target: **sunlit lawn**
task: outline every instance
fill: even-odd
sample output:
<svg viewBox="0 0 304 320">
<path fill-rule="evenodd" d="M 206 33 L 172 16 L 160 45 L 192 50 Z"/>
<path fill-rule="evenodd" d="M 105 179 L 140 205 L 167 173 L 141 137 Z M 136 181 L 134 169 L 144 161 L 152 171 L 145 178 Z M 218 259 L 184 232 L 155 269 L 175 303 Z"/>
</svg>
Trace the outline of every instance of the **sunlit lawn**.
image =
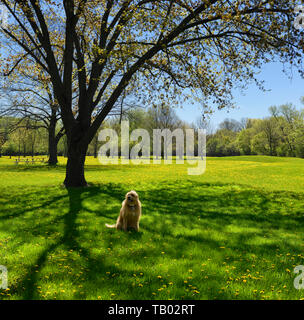
<svg viewBox="0 0 304 320">
<path fill-rule="evenodd" d="M 65 159 L 60 158 L 60 166 L 50 167 L 42 163 L 15 165 L 13 159 L 0 158 L 0 264 L 8 267 L 9 289 L 0 291 L 0 298 L 7 299 L 297 299 L 304 298 L 304 290 L 296 290 L 293 285 L 295 265 L 304 265 L 304 160 L 300 159 L 252 156 L 227 158 L 207 158 L 207 171 L 201 176 L 187 176 L 187 165 L 123 165 L 101 166 L 95 158 L 87 159 L 86 178 L 91 187 L 68 190 L 62 187 L 65 170 L 64 165 Z M 126 192 L 133 188 L 139 193 L 143 206 L 143 214 L 139 233 L 126 233 L 105 228 L 104 223 L 114 223 Z"/>
</svg>

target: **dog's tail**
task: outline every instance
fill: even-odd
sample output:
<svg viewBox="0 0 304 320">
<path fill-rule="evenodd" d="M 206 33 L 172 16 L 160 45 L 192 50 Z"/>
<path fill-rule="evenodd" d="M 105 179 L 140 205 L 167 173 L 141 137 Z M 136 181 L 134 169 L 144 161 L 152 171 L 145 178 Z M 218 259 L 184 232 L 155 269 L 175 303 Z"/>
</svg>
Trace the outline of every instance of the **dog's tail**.
<svg viewBox="0 0 304 320">
<path fill-rule="evenodd" d="M 116 228 L 116 224 L 110 225 L 106 223 L 105 226 L 109 228 Z"/>
</svg>

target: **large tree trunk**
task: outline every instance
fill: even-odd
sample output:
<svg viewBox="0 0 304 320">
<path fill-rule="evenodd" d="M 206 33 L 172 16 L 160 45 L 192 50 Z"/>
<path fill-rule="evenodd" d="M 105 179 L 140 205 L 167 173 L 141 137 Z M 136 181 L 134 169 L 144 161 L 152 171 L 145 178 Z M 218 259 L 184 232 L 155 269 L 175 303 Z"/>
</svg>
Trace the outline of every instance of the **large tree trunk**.
<svg viewBox="0 0 304 320">
<path fill-rule="evenodd" d="M 84 165 L 88 146 L 87 145 L 85 149 L 79 147 L 78 143 L 73 143 L 69 142 L 69 137 L 68 140 L 68 159 L 66 167 L 66 176 L 64 181 L 64 185 L 67 187 L 80 187 L 87 186 L 87 183 L 85 179 L 84 172 Z"/>
</svg>

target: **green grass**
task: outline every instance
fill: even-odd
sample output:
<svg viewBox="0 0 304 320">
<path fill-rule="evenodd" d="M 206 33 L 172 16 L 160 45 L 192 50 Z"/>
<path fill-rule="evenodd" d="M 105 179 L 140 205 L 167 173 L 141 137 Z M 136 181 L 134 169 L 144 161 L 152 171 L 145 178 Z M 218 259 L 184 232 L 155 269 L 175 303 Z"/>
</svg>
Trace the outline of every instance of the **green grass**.
<svg viewBox="0 0 304 320">
<path fill-rule="evenodd" d="M 9 290 L 0 290 L 0 299 L 299 299 L 304 298 L 304 290 L 296 290 L 293 285 L 294 276 L 293 270 L 296 265 L 304 265 L 304 162 L 300 159 L 254 156 L 250 157 L 208 158 L 206 173 L 200 176 L 188 176 L 186 165 L 135 165 L 101 166 L 95 159 L 87 158 L 86 177 L 91 187 L 67 190 L 61 186 L 65 171 L 63 158 L 57 167 L 49 167 L 44 164 L 15 165 L 12 159 L 0 158 L 0 264 L 8 268 Z M 139 193 L 143 206 L 143 214 L 139 233 L 128 233 L 105 228 L 104 223 L 114 223 L 119 211 L 124 194 L 132 188 Z"/>
</svg>

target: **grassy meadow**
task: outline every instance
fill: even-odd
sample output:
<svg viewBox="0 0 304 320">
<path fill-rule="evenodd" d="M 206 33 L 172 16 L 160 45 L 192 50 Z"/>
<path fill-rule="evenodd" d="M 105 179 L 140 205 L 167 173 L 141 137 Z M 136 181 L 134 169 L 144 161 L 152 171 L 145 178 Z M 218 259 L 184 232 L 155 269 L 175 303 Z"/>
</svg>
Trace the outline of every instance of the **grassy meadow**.
<svg viewBox="0 0 304 320">
<path fill-rule="evenodd" d="M 293 271 L 295 266 L 304 264 L 304 159 L 258 156 L 242 157 L 208 158 L 206 172 L 200 176 L 187 176 L 187 165 L 100 165 L 96 159 L 88 157 L 86 164 L 86 178 L 90 185 L 86 188 L 74 188 L 66 189 L 62 187 L 65 173 L 65 158 L 60 158 L 60 164 L 56 168 L 40 163 L 15 165 L 14 160 L 6 157 L 0 158 L 0 265 L 7 266 L 9 289 L 0 289 L 0 299 L 241 299 L 304 299 L 304 290 L 295 290 L 293 282 L 296 275 Z M 115 223 L 125 193 L 134 188 L 139 194 L 143 207 L 139 233 L 119 231 L 105 228 L 105 223 Z"/>
</svg>

